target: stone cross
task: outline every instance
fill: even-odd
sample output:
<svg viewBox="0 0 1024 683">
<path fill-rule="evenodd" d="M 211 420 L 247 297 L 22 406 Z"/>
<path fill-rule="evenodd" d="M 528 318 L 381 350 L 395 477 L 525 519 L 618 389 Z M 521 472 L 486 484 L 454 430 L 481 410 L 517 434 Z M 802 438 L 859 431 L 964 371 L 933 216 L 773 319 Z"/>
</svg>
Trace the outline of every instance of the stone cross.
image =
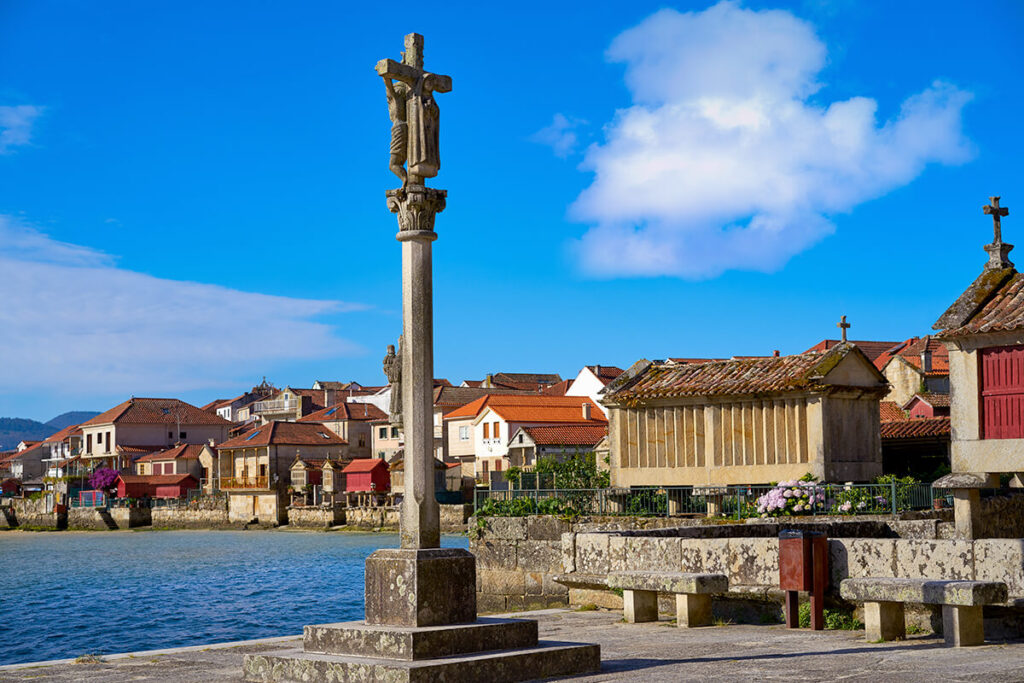
<svg viewBox="0 0 1024 683">
<path fill-rule="evenodd" d="M 851 326 L 851 324 L 847 323 L 845 315 L 841 316 L 841 321 L 837 325 L 841 330 L 841 337 L 843 343 L 847 342 L 847 331 Z"/>
<path fill-rule="evenodd" d="M 993 244 L 1002 244 L 1001 231 L 1001 217 L 1008 216 L 1008 208 L 999 206 L 1000 196 L 990 196 L 990 204 L 983 207 L 984 214 L 992 216 L 994 225 L 994 239 Z"/>
<path fill-rule="evenodd" d="M 439 109 L 433 96 L 434 92 L 451 92 L 451 77 L 425 71 L 423 65 L 423 35 L 412 33 L 405 36 L 405 49 L 401 63 L 387 58 L 376 64 L 376 72 L 384 79 L 392 125 L 390 152 L 390 168 L 403 182 L 403 186 L 423 184 L 423 179 L 436 176 L 440 168 L 439 135 Z"/>
<path fill-rule="evenodd" d="M 432 242 L 438 238 L 433 229 L 436 215 L 446 207 L 446 190 L 425 187 L 423 179 L 436 176 L 440 167 L 439 136 L 439 112 L 432 93 L 451 91 L 451 77 L 426 72 L 423 67 L 423 36 L 413 33 L 406 36 L 402 62 L 386 59 L 377 62 L 376 71 L 385 81 L 389 112 L 392 123 L 390 168 L 403 182 L 402 187 L 386 193 L 389 210 L 397 215 L 400 229 L 397 238 L 402 244 L 402 275 L 403 331 L 397 356 L 400 363 L 401 413 L 404 437 L 405 494 L 402 501 L 400 531 L 402 549 L 431 549 L 440 547 L 439 509 L 434 490 L 432 264 Z"/>
</svg>

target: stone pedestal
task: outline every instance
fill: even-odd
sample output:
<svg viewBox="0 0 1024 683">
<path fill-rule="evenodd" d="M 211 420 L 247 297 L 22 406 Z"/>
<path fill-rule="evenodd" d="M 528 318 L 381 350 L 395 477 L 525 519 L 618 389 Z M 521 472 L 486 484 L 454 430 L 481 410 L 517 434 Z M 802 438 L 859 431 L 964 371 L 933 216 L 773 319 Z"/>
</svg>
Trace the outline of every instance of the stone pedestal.
<svg viewBox="0 0 1024 683">
<path fill-rule="evenodd" d="M 365 611 L 367 625 L 385 625 L 409 627 L 422 627 L 471 623 L 476 619 L 476 592 L 475 557 L 467 551 L 459 549 L 403 549 L 379 549 L 367 558 L 365 576 Z"/>
<path fill-rule="evenodd" d="M 998 475 L 989 473 L 966 473 L 960 472 L 947 475 L 934 482 L 933 487 L 940 490 L 951 490 L 954 498 L 954 517 L 956 537 L 960 539 L 971 540 L 978 538 L 982 525 L 981 514 L 980 488 L 995 488 L 999 486 L 999 480 Z"/>
<path fill-rule="evenodd" d="M 943 632 L 945 644 L 951 647 L 959 647 L 984 645 L 983 606 L 960 606 L 946 605 L 942 607 L 943 613 Z"/>
<path fill-rule="evenodd" d="M 870 642 L 900 640 L 905 639 L 906 635 L 904 603 L 900 602 L 877 602 L 865 601 L 864 606 L 866 640 Z"/>
<path fill-rule="evenodd" d="M 676 594 L 677 627 L 684 628 L 707 626 L 712 623 L 712 605 L 711 594 Z"/>
<path fill-rule="evenodd" d="M 623 608 L 625 620 L 629 623 L 638 623 L 658 621 L 658 610 L 657 595 L 656 591 L 632 590 L 623 590 Z"/>
</svg>

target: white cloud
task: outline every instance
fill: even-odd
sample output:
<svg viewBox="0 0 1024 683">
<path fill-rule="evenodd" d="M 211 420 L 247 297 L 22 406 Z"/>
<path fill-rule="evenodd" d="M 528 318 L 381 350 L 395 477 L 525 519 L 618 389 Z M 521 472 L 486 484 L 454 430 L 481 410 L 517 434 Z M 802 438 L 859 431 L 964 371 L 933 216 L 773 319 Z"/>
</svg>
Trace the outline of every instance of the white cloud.
<svg viewBox="0 0 1024 683">
<path fill-rule="evenodd" d="M 336 336 L 331 326 L 315 320 L 320 315 L 364 308 L 357 304 L 256 294 L 208 284 L 163 279 L 113 266 L 113 258 L 102 252 L 56 241 L 11 217 L 0 216 L 0 393 L 22 390 L 96 394 L 154 392 L 169 393 L 229 385 L 260 373 L 267 363 L 348 355 L 358 351 L 358 346 Z"/>
<path fill-rule="evenodd" d="M 556 113 L 553 118 L 552 123 L 533 134 L 530 139 L 535 142 L 550 146 L 558 157 L 565 158 L 574 150 L 578 143 L 578 138 L 574 129 L 586 122 L 575 119 L 571 119 L 560 113 Z"/>
<path fill-rule="evenodd" d="M 43 112 L 43 107 L 28 105 L 19 105 L 17 106 L 0 106 L 0 154 L 5 154 L 10 152 L 12 148 L 29 144 L 31 140 L 32 127 L 36 119 Z"/>
<path fill-rule="evenodd" d="M 605 142 L 589 147 L 581 167 L 596 174 L 592 183 L 570 207 L 572 218 L 594 225 L 574 246 L 586 271 L 596 276 L 663 275 L 708 279 L 730 268 L 772 272 L 834 230 L 827 215 L 851 210 L 857 205 L 913 181 L 929 163 L 962 164 L 973 152 L 961 129 L 961 111 L 972 95 L 940 81 L 905 100 L 897 116 L 880 124 L 876 118 L 877 102 L 864 96 L 822 104 L 809 98 L 821 89 L 818 77 L 826 61 L 826 49 L 809 24 L 784 11 L 751 11 L 726 0 L 702 12 L 680 13 L 666 8 L 615 38 L 608 51 L 608 59 L 626 64 L 625 80 L 635 101 L 605 126 Z"/>
</svg>

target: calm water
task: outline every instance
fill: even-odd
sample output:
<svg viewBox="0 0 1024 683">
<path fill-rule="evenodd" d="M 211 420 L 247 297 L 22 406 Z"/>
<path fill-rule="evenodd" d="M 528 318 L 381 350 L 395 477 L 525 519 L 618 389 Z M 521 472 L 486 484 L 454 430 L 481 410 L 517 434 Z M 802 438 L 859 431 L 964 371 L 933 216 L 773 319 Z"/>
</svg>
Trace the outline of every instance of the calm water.
<svg viewBox="0 0 1024 683">
<path fill-rule="evenodd" d="M 304 625 L 362 618 L 364 559 L 377 548 L 398 546 L 396 534 L 300 533 L 258 531 L 172 532 L 63 533 L 0 533 L 0 664 L 74 657 L 86 653 L 103 654 L 298 634 Z M 467 548 L 465 536 L 444 536 L 442 546 Z"/>
</svg>

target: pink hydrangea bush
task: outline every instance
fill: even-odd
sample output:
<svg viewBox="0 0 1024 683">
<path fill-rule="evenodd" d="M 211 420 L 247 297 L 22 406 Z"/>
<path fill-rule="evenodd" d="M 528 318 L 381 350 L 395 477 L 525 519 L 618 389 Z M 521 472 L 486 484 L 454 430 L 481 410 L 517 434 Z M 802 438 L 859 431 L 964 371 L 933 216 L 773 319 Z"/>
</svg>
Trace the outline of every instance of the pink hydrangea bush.
<svg viewBox="0 0 1024 683">
<path fill-rule="evenodd" d="M 787 516 L 809 514 L 817 507 L 825 502 L 825 493 L 819 490 L 817 482 L 805 480 L 781 481 L 773 488 L 757 499 L 757 510 L 763 517 L 772 516 Z"/>
</svg>

